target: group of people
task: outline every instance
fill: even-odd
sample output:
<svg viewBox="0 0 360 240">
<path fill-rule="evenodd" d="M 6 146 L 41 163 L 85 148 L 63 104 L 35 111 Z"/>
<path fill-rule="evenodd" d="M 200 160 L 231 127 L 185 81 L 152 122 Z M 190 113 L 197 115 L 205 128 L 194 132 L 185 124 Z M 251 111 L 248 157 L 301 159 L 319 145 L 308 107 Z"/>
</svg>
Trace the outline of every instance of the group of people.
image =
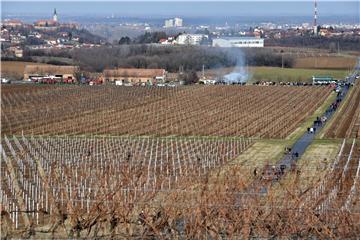
<svg viewBox="0 0 360 240">
<path fill-rule="evenodd" d="M 286 166 L 287 165 L 281 165 L 278 167 L 274 165 L 270 166 L 271 165 L 266 165 L 262 172 L 261 177 L 262 179 L 267 180 L 278 180 L 282 177 L 281 176 L 285 174 Z M 254 173 L 255 178 L 257 175 L 257 168 L 255 168 Z"/>
<path fill-rule="evenodd" d="M 285 147 L 285 154 L 290 154 L 290 152 L 293 159 L 297 159 L 299 157 L 299 153 L 297 152 L 292 152 L 292 149 L 288 147 Z"/>
<path fill-rule="evenodd" d="M 311 134 L 315 134 L 316 132 L 316 127 L 314 126 L 318 126 L 320 127 L 327 121 L 327 117 L 325 116 L 321 116 L 323 117 L 317 117 L 315 121 L 313 123 L 313 127 L 311 127 L 307 128 L 307 132 Z"/>
<path fill-rule="evenodd" d="M 315 120 L 313 125 L 316 126 L 321 126 L 327 121 L 327 117 L 325 116 L 321 116 L 323 117 L 317 117 L 316 120 Z"/>
</svg>

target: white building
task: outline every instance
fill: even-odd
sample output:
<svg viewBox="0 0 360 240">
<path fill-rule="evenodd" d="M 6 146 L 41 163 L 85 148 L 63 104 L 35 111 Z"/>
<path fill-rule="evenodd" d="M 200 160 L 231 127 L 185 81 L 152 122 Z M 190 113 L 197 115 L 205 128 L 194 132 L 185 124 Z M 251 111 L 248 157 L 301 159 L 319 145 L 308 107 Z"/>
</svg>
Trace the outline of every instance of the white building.
<svg viewBox="0 0 360 240">
<path fill-rule="evenodd" d="M 264 40 L 263 38 L 245 37 L 234 37 L 230 38 L 221 38 L 213 39 L 213 41 L 212 46 L 217 47 L 264 47 Z"/>
<path fill-rule="evenodd" d="M 165 26 L 165 28 L 176 27 L 182 27 L 183 25 L 183 19 L 179 18 L 175 17 L 177 18 L 171 19 L 169 19 L 165 20 L 164 28 Z"/>
<path fill-rule="evenodd" d="M 201 43 L 204 39 L 208 39 L 208 35 L 200 34 L 182 34 L 178 36 L 176 40 L 176 43 L 180 45 L 200 45 Z"/>
<path fill-rule="evenodd" d="M 165 25 L 164 26 L 165 28 L 169 28 L 174 26 L 174 20 L 172 19 L 167 19 L 169 20 L 165 20 Z"/>
<path fill-rule="evenodd" d="M 182 27 L 183 25 L 183 19 L 179 18 L 174 18 L 174 27 Z"/>
</svg>

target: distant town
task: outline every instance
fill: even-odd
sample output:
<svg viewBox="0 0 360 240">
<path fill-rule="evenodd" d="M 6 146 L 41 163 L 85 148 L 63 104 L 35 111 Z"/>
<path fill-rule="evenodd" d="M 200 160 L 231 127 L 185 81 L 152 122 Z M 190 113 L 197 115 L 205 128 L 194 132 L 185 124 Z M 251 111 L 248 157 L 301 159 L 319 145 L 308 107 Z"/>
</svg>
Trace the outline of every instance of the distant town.
<svg viewBox="0 0 360 240">
<path fill-rule="evenodd" d="M 38 19 L 32 23 L 27 23 L 18 19 L 3 19 L 1 23 L 1 59 L 8 61 L 24 61 L 23 70 L 17 73 L 2 71 L 3 75 L 10 79 L 18 80 L 22 79 L 38 83 L 71 83 L 80 82 L 90 84 L 99 84 L 110 82 L 119 85 L 162 85 L 168 82 L 173 82 L 189 84 L 200 82 L 206 84 L 224 83 L 224 75 L 228 76 L 230 82 L 244 83 L 249 73 L 244 72 L 233 74 L 215 74 L 206 75 L 205 70 L 221 67 L 238 67 L 239 58 L 246 49 L 255 49 L 247 52 L 245 59 L 241 59 L 242 65 L 290 68 L 297 64 L 291 48 L 295 48 L 295 52 L 304 52 L 308 48 L 328 52 L 327 54 L 340 53 L 340 51 L 360 50 L 360 24 L 318 24 L 317 11 L 315 6 L 313 23 L 291 24 L 279 24 L 268 22 L 255 25 L 237 24 L 222 24 L 196 25 L 187 23 L 187 19 L 176 16 L 169 18 L 163 18 L 163 24 L 137 21 L 114 24 L 89 23 L 85 24 L 62 21 L 61 13 L 56 8 L 49 12 L 51 17 Z M 226 49 L 238 49 L 230 54 Z M 318 64 L 315 61 L 315 68 L 319 68 Z M 110 19 L 116 19 L 112 15 Z"/>
<path fill-rule="evenodd" d="M 146 43 L 166 45 L 203 45 L 219 47 L 263 47 L 276 40 L 294 37 L 315 35 L 327 38 L 338 37 L 360 37 L 360 24 L 337 24 L 331 25 L 325 24 L 321 25 L 305 23 L 301 24 L 284 24 L 280 25 L 273 23 L 262 23 L 257 26 L 251 26 L 246 29 L 242 26 L 238 25 L 231 26 L 226 23 L 224 26 L 212 26 L 208 25 L 190 26 L 186 26 L 186 19 L 175 17 L 170 19 L 165 19 L 162 27 L 152 25 L 148 23 L 132 23 L 118 24 L 123 27 L 125 32 L 130 29 L 135 30 L 139 35 L 149 32 L 164 32 L 163 38 L 155 39 Z M 32 24 L 28 24 L 16 19 L 6 19 L 1 22 L 1 30 L 2 56 L 7 56 L 22 57 L 24 49 L 64 49 L 97 47 L 110 42 L 105 36 L 92 36 L 97 33 L 96 28 L 96 24 L 83 26 L 74 22 L 62 22 L 55 8 L 51 19 L 42 19 L 38 20 Z M 120 43 L 130 44 L 131 40 L 129 36 L 124 36 L 119 39 Z"/>
</svg>

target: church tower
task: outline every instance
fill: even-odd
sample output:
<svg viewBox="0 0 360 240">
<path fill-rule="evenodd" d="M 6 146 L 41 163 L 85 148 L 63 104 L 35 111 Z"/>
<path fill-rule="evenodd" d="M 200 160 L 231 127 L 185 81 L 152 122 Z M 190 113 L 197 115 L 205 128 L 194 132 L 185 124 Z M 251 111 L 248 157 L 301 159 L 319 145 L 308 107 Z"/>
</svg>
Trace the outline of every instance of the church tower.
<svg viewBox="0 0 360 240">
<path fill-rule="evenodd" d="M 58 20 L 57 11 L 56 13 L 56 9 L 55 7 L 53 17 L 53 21 L 57 22 Z"/>
</svg>

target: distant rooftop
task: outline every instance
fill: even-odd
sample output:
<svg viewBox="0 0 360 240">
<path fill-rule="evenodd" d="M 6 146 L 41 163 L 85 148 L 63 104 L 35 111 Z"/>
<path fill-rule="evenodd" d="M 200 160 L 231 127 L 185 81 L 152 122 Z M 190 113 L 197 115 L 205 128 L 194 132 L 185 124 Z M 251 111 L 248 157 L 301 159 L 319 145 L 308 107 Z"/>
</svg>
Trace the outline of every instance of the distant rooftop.
<svg viewBox="0 0 360 240">
<path fill-rule="evenodd" d="M 252 37 L 220 37 L 218 38 L 214 38 L 217 39 L 234 40 L 238 40 L 236 39 L 243 40 L 255 40 L 262 39 L 264 38 Z"/>
</svg>

